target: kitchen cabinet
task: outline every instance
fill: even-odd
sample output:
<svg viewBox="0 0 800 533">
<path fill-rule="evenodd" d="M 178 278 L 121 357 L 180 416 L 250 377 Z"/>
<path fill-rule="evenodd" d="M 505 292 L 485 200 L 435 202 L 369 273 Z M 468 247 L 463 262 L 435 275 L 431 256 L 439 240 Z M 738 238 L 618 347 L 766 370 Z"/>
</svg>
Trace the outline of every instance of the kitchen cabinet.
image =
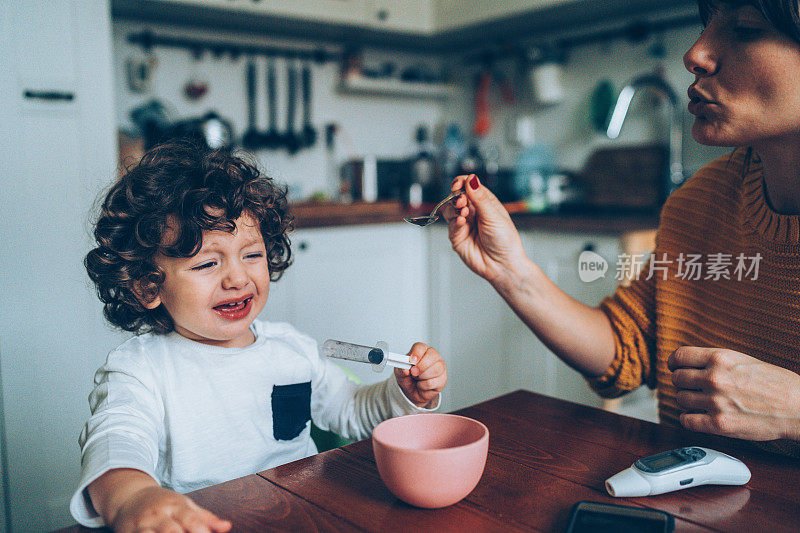
<svg viewBox="0 0 800 533">
<path fill-rule="evenodd" d="M 354 42 L 426 52 L 460 52 L 473 50 L 493 41 L 504 42 L 518 38 L 526 39 L 533 35 L 616 19 L 625 19 L 674 8 L 680 9 L 693 8 L 691 0 L 628 0 L 613 2 L 597 2 L 590 0 L 425 0 L 294 0 L 290 2 L 275 0 L 111 0 L 114 16 L 134 20 L 159 22 L 181 25 L 198 25 L 304 38 L 314 37 L 347 44 Z"/>
<path fill-rule="evenodd" d="M 498 19 L 544 9 L 556 7 L 562 4 L 573 3 L 577 0 L 506 0 L 502 2 L 491 0 L 460 0 L 456 2 L 449 0 L 434 0 L 434 22 L 438 31 L 446 31 L 487 22 Z"/>
<path fill-rule="evenodd" d="M 517 389 L 522 388 L 593 406 L 599 406 L 601 401 L 591 390 L 582 377 L 550 352 L 516 316 L 490 285 L 469 270 L 451 249 L 446 228 L 437 226 L 429 231 L 432 341 L 447 358 L 449 382 L 443 398 L 447 410 L 457 409 Z M 560 288 L 572 296 L 589 305 L 597 305 L 602 297 L 613 292 L 617 282 L 613 279 L 619 240 L 616 236 L 526 230 L 521 232 L 523 243 L 528 254 Z M 605 277 L 590 283 L 583 283 L 578 276 L 578 256 L 587 248 L 604 257 L 610 265 Z"/>
<path fill-rule="evenodd" d="M 378 224 L 373 225 L 303 229 L 291 234 L 295 260 L 282 279 L 271 285 L 269 300 L 262 317 L 268 320 L 286 320 L 321 343 L 328 337 L 368 345 L 384 339 L 394 351 L 406 351 L 414 341 L 421 340 L 437 348 L 448 364 L 448 383 L 442 398 L 442 410 L 450 411 L 521 388 L 592 406 L 601 406 L 601 401 L 580 375 L 555 356 L 528 329 L 489 284 L 470 271 L 451 249 L 445 225 L 435 225 L 424 230 L 404 224 Z M 615 270 L 620 242 L 616 235 L 526 229 L 520 232 L 527 253 L 561 289 L 588 305 L 596 305 L 616 288 Z M 603 257 L 610 266 L 603 277 L 585 284 L 578 275 L 578 256 L 587 249 Z M 379 375 L 363 365 L 338 361 L 365 383 L 387 378 L 388 370 Z"/>
<path fill-rule="evenodd" d="M 261 15 L 365 27 L 382 30 L 429 34 L 436 29 L 434 17 L 434 3 L 430 0 L 294 0 L 290 2 L 271 0 L 147 0 L 148 4 L 161 3 L 170 6 L 181 6 L 187 8 L 217 9 L 232 13 L 238 13 L 244 16 L 251 15 Z M 126 10 L 132 6 L 131 0 L 115 0 L 115 6 Z M 456 1 L 454 6 L 447 8 L 451 11 L 460 12 Z"/>
<path fill-rule="evenodd" d="M 7 134 L 0 135 L 0 168 L 4 169 L 0 198 L 3 215 L 0 225 L 0 279 L 4 280 L 0 298 L 3 314 L 0 320 L 0 373 L 2 377 L 3 485 L 8 522 L 12 531 L 49 531 L 72 523 L 67 503 L 79 477 L 80 456 L 76 438 L 89 413 L 87 398 L 94 373 L 110 350 L 126 337 L 112 332 L 103 321 L 101 307 L 81 263 L 91 244 L 87 221 L 98 193 L 115 178 L 116 136 L 111 67 L 111 20 L 107 1 L 60 0 L 0 2 L 0 92 L 3 96 L 0 119 Z"/>
<path fill-rule="evenodd" d="M 296 230 L 291 235 L 294 263 L 280 280 L 271 284 L 269 300 L 262 317 L 268 320 L 287 321 L 320 343 L 329 338 L 367 345 L 380 341 L 387 342 L 391 351 L 405 353 L 415 341 L 429 342 L 427 295 L 427 253 L 424 236 L 419 228 L 404 223 Z M 379 375 L 365 365 L 337 360 L 364 382 L 373 382 L 387 378 L 389 369 Z"/>
<path fill-rule="evenodd" d="M 436 29 L 433 17 L 433 6 L 430 0 L 368 0 L 369 4 L 367 8 L 366 25 L 373 28 L 414 33 L 430 34 Z"/>
<path fill-rule="evenodd" d="M 188 9 L 215 9 L 244 16 L 265 16 L 343 25 L 392 31 L 398 31 L 414 33 L 430 33 L 434 29 L 432 3 L 428 0 L 294 0 L 290 2 L 271 0 L 147 0 L 148 4 L 164 4 L 170 7 L 182 7 Z M 127 10 L 136 7 L 128 0 L 119 0 L 114 3 L 117 8 Z"/>
<path fill-rule="evenodd" d="M 197 7 L 222 9 L 247 15 L 269 15 L 331 23 L 342 23 L 360 25 L 365 23 L 368 4 L 368 0 L 293 0 L 289 2 L 278 0 L 154 0 L 158 2 Z"/>
<path fill-rule="evenodd" d="M 453 251 L 449 242 L 446 227 L 439 224 L 426 228 L 429 250 L 430 299 L 431 333 L 432 344 L 440 351 L 448 364 L 448 383 L 443 393 L 442 408 L 447 411 L 461 408 L 508 392 L 510 367 L 507 353 L 509 346 L 506 338 L 511 312 L 507 305 L 489 284 L 470 271 Z"/>
<path fill-rule="evenodd" d="M 537 231 L 521 231 L 523 244 L 529 257 L 541 267 L 548 277 L 566 293 L 586 305 L 597 306 L 604 297 L 613 293 L 618 282 L 615 278 L 615 267 L 619 250 L 619 240 L 618 236 Z M 508 352 L 511 389 L 526 388 L 552 396 L 592 406 L 601 406 L 601 400 L 589 387 L 582 376 L 559 359 L 535 337 L 517 317 L 513 315 L 507 341 L 514 348 Z M 603 277 L 591 282 L 584 282 L 579 278 L 578 259 L 583 251 L 591 251 L 601 256 L 608 263 L 608 269 Z"/>
</svg>

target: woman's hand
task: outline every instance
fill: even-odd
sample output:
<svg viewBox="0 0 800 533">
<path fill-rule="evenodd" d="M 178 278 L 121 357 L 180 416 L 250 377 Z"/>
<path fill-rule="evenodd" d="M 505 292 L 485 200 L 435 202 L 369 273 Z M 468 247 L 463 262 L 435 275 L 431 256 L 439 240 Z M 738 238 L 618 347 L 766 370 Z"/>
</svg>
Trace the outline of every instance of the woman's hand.
<svg viewBox="0 0 800 533">
<path fill-rule="evenodd" d="M 452 205 L 446 207 L 445 216 L 449 224 L 449 237 L 453 248 L 469 268 L 492 284 L 501 283 L 517 268 L 521 268 L 528 261 L 518 232 L 505 208 L 487 188 L 481 185 L 478 178 L 474 175 L 458 176 L 452 183 L 451 190 L 465 189 L 466 194 L 457 198 Z"/>
<path fill-rule="evenodd" d="M 395 376 L 402 391 L 409 400 L 419 407 L 428 407 L 434 403 L 447 382 L 447 371 L 445 362 L 437 351 L 423 343 L 417 341 L 408 353 L 414 366 L 409 370 L 395 369 Z"/>
<path fill-rule="evenodd" d="M 120 508 L 112 524 L 114 531 L 126 533 L 146 530 L 155 532 L 166 531 L 217 532 L 223 533 L 229 531 L 233 525 L 228 521 L 221 519 L 212 513 L 200 507 L 186 496 L 158 486 L 143 488 L 132 495 Z"/>
<path fill-rule="evenodd" d="M 786 438 L 800 441 L 800 375 L 784 368 L 769 364 L 742 353 L 726 349 L 691 347 L 681 347 L 671 354 L 667 364 L 673 372 L 672 380 L 677 388 L 677 404 L 686 411 L 680 417 L 681 424 L 688 429 L 750 440 L 762 441 Z"/>
</svg>

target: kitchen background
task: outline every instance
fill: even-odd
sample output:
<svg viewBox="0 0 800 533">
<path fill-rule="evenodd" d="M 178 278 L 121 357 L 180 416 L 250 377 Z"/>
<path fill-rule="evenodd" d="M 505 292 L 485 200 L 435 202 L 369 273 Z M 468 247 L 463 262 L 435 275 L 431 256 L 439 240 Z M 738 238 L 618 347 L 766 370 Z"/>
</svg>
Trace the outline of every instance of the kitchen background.
<svg viewBox="0 0 800 533">
<path fill-rule="evenodd" d="M 80 261 L 91 244 L 88 221 L 99 193 L 116 175 L 120 154 L 124 165 L 134 162 L 148 132 L 213 111 L 230 125 L 237 143 L 248 127 L 246 50 L 254 51 L 257 128 L 267 130 L 266 50 L 275 52 L 277 126 L 284 130 L 288 105 L 287 55 L 310 53 L 320 61 L 288 61 L 299 70 L 294 124 L 303 126 L 300 71 L 309 64 L 312 80 L 310 117 L 317 142 L 291 155 L 284 149 L 254 151 L 266 173 L 287 184 L 298 214 L 298 229 L 293 236 L 297 262 L 271 293 L 266 319 L 288 320 L 321 341 L 329 337 L 364 343 L 385 340 L 398 351 L 414 340 L 427 340 L 447 357 L 450 377 L 443 408 L 450 410 L 521 387 L 601 406 L 576 375 L 553 358 L 484 283 L 465 269 L 450 250 L 443 224 L 422 230 L 399 221 L 417 199 L 408 179 L 384 189 L 380 180 L 398 180 L 389 163 L 420 160 L 417 132 L 422 125 L 430 134 L 422 157 L 432 153 L 447 182 L 452 169 L 480 167 L 487 181 L 509 201 L 529 253 L 564 290 L 591 304 L 614 290 L 614 263 L 621 250 L 648 250 L 658 209 L 632 209 L 664 182 L 665 153 L 637 148 L 667 143 L 672 107 L 659 90 L 637 90 L 619 139 L 610 140 L 603 131 L 613 99 L 631 78 L 656 71 L 677 94 L 685 174 L 689 175 L 725 150 L 699 146 L 690 137 L 685 91 L 692 79 L 680 59 L 700 30 L 694 2 L 635 0 L 602 3 L 579 0 L 455 1 L 437 0 L 278 2 L 169 0 L 93 2 L 66 0 L 45 3 L 30 1 L 1 4 L 0 116 L 5 132 L 0 140 L 2 229 L 0 348 L 3 416 L 0 527 L 4 531 L 39 531 L 71 524 L 67 504 L 79 473 L 78 433 L 87 415 L 92 373 L 125 335 L 108 329 Z M 604 279 L 584 284 L 577 277 L 577 256 L 588 249 L 607 257 L 611 268 Z M 361 176 L 361 187 L 350 187 L 349 195 L 386 196 L 377 204 L 332 205 L 318 200 L 343 200 L 342 174 Z M 631 400 L 603 406 L 652 419 L 653 399 L 644 391 Z M 552 207 L 582 185 L 605 204 L 576 203 L 559 211 Z M 156 38 L 217 43 L 219 51 L 161 45 Z M 570 179 L 559 194 L 546 195 L 545 168 Z M 639 181 L 584 183 L 589 175 L 619 177 L 632 168 Z M 353 368 L 364 382 L 382 376 Z M 151 36 L 149 51 L 130 39 Z M 464 154 L 473 143 L 479 156 Z M 244 53 L 232 58 L 229 47 Z"/>
</svg>

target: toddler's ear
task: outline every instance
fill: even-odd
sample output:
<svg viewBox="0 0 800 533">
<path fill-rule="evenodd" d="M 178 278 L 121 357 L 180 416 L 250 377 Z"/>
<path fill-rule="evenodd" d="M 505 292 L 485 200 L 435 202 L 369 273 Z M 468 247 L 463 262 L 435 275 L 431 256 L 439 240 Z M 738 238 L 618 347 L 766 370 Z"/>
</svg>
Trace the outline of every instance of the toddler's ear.
<svg viewBox="0 0 800 533">
<path fill-rule="evenodd" d="M 138 280 L 133 283 L 132 291 L 138 300 L 146 309 L 151 310 L 157 308 L 162 302 L 158 293 L 153 294 L 152 287 L 150 290 L 146 289 L 144 280 Z"/>
<path fill-rule="evenodd" d="M 156 296 L 152 301 L 148 302 L 142 302 L 142 304 L 146 309 L 151 310 L 155 309 L 156 308 L 161 305 L 161 300 L 159 296 Z"/>
</svg>

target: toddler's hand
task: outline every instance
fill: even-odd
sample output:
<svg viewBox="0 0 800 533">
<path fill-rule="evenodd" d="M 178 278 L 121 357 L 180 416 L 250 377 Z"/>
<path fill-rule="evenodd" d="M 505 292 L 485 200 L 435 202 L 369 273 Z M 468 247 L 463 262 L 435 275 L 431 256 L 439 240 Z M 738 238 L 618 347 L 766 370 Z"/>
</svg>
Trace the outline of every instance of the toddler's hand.
<svg viewBox="0 0 800 533">
<path fill-rule="evenodd" d="M 430 405 L 436 400 L 446 384 L 447 378 L 447 371 L 445 362 L 437 351 L 423 343 L 417 341 L 408 353 L 414 366 L 409 370 L 395 369 L 395 376 L 402 391 L 409 400 L 419 407 L 426 407 Z"/>
<path fill-rule="evenodd" d="M 186 496 L 161 487 L 156 486 L 141 489 L 128 498 L 120 508 L 112 524 L 114 531 L 125 533 L 144 530 L 157 532 L 166 531 L 218 532 L 223 533 L 229 531 L 232 526 L 231 522 L 219 518 L 212 513 L 200 507 Z"/>
</svg>

